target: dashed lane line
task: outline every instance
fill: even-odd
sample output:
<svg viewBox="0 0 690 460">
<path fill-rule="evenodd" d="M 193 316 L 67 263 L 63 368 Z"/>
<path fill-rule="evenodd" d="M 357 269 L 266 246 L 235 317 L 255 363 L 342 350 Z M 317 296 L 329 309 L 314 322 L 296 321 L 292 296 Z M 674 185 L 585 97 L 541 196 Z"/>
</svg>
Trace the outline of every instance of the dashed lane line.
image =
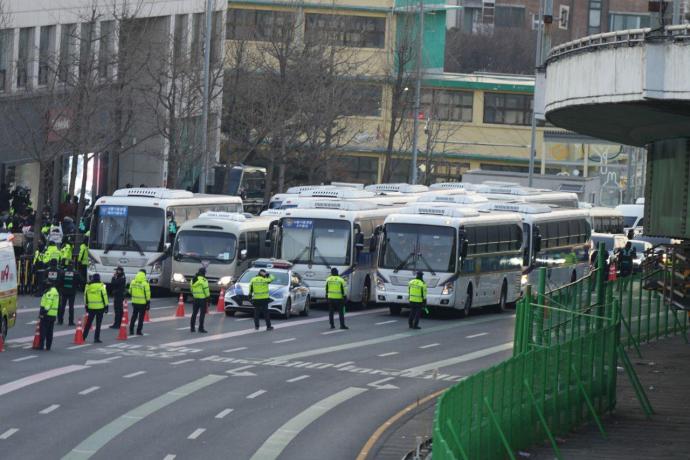
<svg viewBox="0 0 690 460">
<path fill-rule="evenodd" d="M 420 349 L 425 349 L 432 348 L 436 347 L 440 345 L 440 343 L 433 343 L 429 344 L 417 347 Z"/>
<path fill-rule="evenodd" d="M 234 409 L 228 408 L 229 409 L 225 409 L 218 413 L 215 417 L 217 419 L 222 419 L 228 415 L 233 412 Z"/>
<path fill-rule="evenodd" d="M 133 378 L 146 373 L 146 371 L 137 371 L 123 376 L 123 378 Z"/>
<path fill-rule="evenodd" d="M 14 362 L 20 362 L 36 358 L 39 356 L 37 355 L 31 355 L 19 358 L 18 358 L 11 360 Z"/>
<path fill-rule="evenodd" d="M 84 344 L 71 346 L 72 347 L 67 347 L 67 350 L 73 350 L 82 348 L 91 346 L 93 344 L 87 343 Z"/>
<path fill-rule="evenodd" d="M 92 386 L 78 393 L 80 395 L 87 395 L 91 393 L 100 389 L 100 387 L 98 386 Z"/>
<path fill-rule="evenodd" d="M 305 410 L 288 421 L 269 437 L 255 453 L 250 460 L 266 460 L 278 458 L 283 451 L 303 430 L 322 416 L 342 403 L 355 397 L 367 391 L 365 388 L 349 387 L 348 388 L 317 402 Z"/>
<path fill-rule="evenodd" d="M 54 404 L 50 406 L 40 411 L 39 410 L 39 414 L 45 415 L 50 413 L 54 411 L 60 407 L 60 405 L 58 404 Z"/>
<path fill-rule="evenodd" d="M 266 393 L 266 390 L 259 390 L 247 396 L 246 399 L 254 399 L 257 397 Z"/>
<path fill-rule="evenodd" d="M 246 347 L 235 347 L 237 348 L 226 349 L 228 350 L 223 350 L 224 353 L 232 353 L 232 352 L 245 350 L 248 348 Z"/>
<path fill-rule="evenodd" d="M 341 333 L 345 331 L 341 329 L 335 329 L 333 330 L 326 331 L 321 333 L 321 335 L 329 335 L 339 333 Z"/>
<path fill-rule="evenodd" d="M 172 365 L 179 365 L 195 361 L 195 359 L 191 358 L 187 359 L 185 359 L 169 363 Z"/>
<path fill-rule="evenodd" d="M 162 459 L 165 460 L 174 460 L 176 457 L 176 455 L 172 454 L 168 454 Z"/>
<path fill-rule="evenodd" d="M 112 421 L 92 434 L 78 445 L 61 459 L 65 460 L 82 460 L 89 459 L 108 443 L 120 434 L 143 419 L 185 397 L 227 378 L 219 375 L 211 374 L 177 388 L 143 404 Z"/>
<path fill-rule="evenodd" d="M 5 433 L 0 434 L 0 440 L 5 440 L 12 436 L 14 434 L 20 430 L 16 428 L 11 428 L 4 432 Z"/>
<path fill-rule="evenodd" d="M 207 430 L 204 428 L 198 428 L 187 437 L 187 439 L 194 440 L 195 440 L 202 434 Z"/>
<path fill-rule="evenodd" d="M 273 341 L 274 344 L 278 344 L 285 343 L 289 342 L 294 341 L 297 339 L 295 338 L 286 338 L 288 339 L 284 339 Z"/>
<path fill-rule="evenodd" d="M 81 365 L 70 365 L 68 366 L 52 369 L 34 374 L 23 378 L 0 385 L 0 396 L 4 395 L 31 385 L 64 375 L 90 368 L 89 366 Z"/>
<path fill-rule="evenodd" d="M 375 323 L 375 325 L 384 325 L 394 323 L 395 323 L 399 320 L 390 320 L 386 321 L 380 322 Z"/>
<path fill-rule="evenodd" d="M 488 335 L 488 332 L 484 332 L 476 334 L 466 336 L 465 338 L 470 339 L 479 337 Z"/>
<path fill-rule="evenodd" d="M 297 377 L 296 377 L 286 380 L 286 382 L 291 383 L 297 382 L 308 378 L 311 376 L 307 375 L 302 375 Z"/>
<path fill-rule="evenodd" d="M 396 355 L 400 353 L 398 352 L 389 352 L 385 353 L 377 355 L 379 357 L 386 357 Z"/>
</svg>

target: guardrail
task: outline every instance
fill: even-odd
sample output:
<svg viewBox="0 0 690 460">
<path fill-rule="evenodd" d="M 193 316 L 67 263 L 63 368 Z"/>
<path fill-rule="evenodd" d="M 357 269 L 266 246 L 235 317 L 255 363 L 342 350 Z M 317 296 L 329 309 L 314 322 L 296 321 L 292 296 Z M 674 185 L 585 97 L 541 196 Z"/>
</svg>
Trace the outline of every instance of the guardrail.
<svg viewBox="0 0 690 460">
<path fill-rule="evenodd" d="M 599 418 L 616 407 L 617 366 L 623 367 L 647 416 L 654 413 L 626 352 L 626 348 L 633 348 L 639 353 L 639 343 L 682 332 L 687 340 L 688 315 L 679 316 L 657 292 L 646 290 L 651 275 L 636 275 L 611 281 L 605 279 L 608 274 L 598 270 L 572 284 L 546 293 L 546 269 L 542 267 L 536 293 L 529 287 L 517 306 L 514 356 L 502 363 L 473 375 L 449 389 L 438 400 L 433 429 L 433 459 L 484 459 L 515 458 L 515 452 L 548 439 L 557 458 L 561 458 L 555 438 L 588 420 L 594 420 L 601 432 L 606 434 Z M 603 255 L 606 251 L 600 248 L 599 268 L 604 266 Z"/>
</svg>

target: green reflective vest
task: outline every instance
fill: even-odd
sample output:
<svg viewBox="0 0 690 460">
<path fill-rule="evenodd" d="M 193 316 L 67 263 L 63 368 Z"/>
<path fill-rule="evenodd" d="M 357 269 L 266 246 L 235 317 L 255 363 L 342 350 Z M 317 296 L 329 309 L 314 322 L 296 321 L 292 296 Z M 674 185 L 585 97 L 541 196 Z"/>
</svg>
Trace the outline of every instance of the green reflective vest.
<svg viewBox="0 0 690 460">
<path fill-rule="evenodd" d="M 60 251 L 61 259 L 65 262 L 72 259 L 73 250 L 73 246 L 71 244 L 67 243 L 66 243 Z"/>
<path fill-rule="evenodd" d="M 52 287 L 46 291 L 41 298 L 40 307 L 47 311 L 47 316 L 56 317 L 58 313 L 59 301 L 59 293 L 55 287 Z"/>
<path fill-rule="evenodd" d="M 82 265 L 88 265 L 88 247 L 85 243 L 81 243 L 77 260 L 78 263 Z"/>
<path fill-rule="evenodd" d="M 427 286 L 425 282 L 421 280 L 415 278 L 409 282 L 408 287 L 409 303 L 421 303 L 425 302 L 427 295 Z"/>
<path fill-rule="evenodd" d="M 344 299 L 346 290 L 346 284 L 345 280 L 341 277 L 337 275 L 330 275 L 326 280 L 326 295 L 327 299 L 332 299 L 337 300 Z"/>
<path fill-rule="evenodd" d="M 254 300 L 260 300 L 269 299 L 269 284 L 275 279 L 273 275 L 270 275 L 267 277 L 257 275 L 251 279 L 249 288 L 250 294 Z"/>
<path fill-rule="evenodd" d="M 192 294 L 194 299 L 207 299 L 210 297 L 210 293 L 209 289 L 208 282 L 205 277 L 199 275 L 195 277 L 195 281 L 190 282 Z"/>
<path fill-rule="evenodd" d="M 59 249 L 55 246 L 51 245 L 46 248 L 46 249 L 43 255 L 43 262 L 47 265 L 52 260 L 56 260 L 59 262 L 61 259 L 61 253 Z"/>
<path fill-rule="evenodd" d="M 88 309 L 95 310 L 99 310 L 104 309 L 108 302 L 106 287 L 102 282 L 93 282 L 86 285 L 84 293 L 85 299 L 85 303 Z"/>
<path fill-rule="evenodd" d="M 129 292 L 133 304 L 141 305 L 145 305 L 150 301 L 151 295 L 150 290 L 150 286 L 148 282 L 145 273 L 139 272 L 131 283 L 129 287 Z"/>
</svg>

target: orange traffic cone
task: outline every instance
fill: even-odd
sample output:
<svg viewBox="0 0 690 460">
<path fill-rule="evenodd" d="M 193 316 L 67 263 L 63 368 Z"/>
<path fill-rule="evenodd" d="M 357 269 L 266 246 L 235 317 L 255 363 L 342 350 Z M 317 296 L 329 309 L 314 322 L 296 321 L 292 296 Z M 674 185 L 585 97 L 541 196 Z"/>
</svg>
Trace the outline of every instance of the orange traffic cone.
<svg viewBox="0 0 690 460">
<path fill-rule="evenodd" d="M 615 281 L 617 280 L 617 276 L 616 267 L 615 263 L 611 263 L 610 266 L 608 276 L 608 281 Z"/>
<path fill-rule="evenodd" d="M 77 325 L 74 338 L 73 343 L 77 345 L 80 345 L 84 344 L 83 331 L 82 321 L 83 320 L 79 319 Z"/>
<path fill-rule="evenodd" d="M 123 320 L 121 323 L 118 336 L 117 335 L 117 340 L 124 340 L 126 341 L 128 337 L 127 332 L 127 322 Z"/>
<path fill-rule="evenodd" d="M 128 304 L 127 299 L 124 299 L 123 304 L 123 312 L 122 321 L 120 322 L 128 323 L 129 321 Z"/>
<path fill-rule="evenodd" d="M 40 318 L 39 321 L 36 325 L 34 338 L 33 340 L 32 349 L 36 349 L 36 350 L 40 348 Z"/>
<path fill-rule="evenodd" d="M 144 318 L 144 322 L 149 322 L 151 321 L 149 313 L 149 309 L 145 310 Z"/>
<path fill-rule="evenodd" d="M 178 305 L 177 310 L 175 316 L 178 317 L 184 317 L 185 315 L 185 309 L 184 298 L 182 293 L 180 293 L 178 301 Z"/>
<path fill-rule="evenodd" d="M 221 288 L 220 294 L 218 298 L 216 307 L 216 311 L 220 313 L 224 312 L 224 305 L 225 289 Z"/>
</svg>

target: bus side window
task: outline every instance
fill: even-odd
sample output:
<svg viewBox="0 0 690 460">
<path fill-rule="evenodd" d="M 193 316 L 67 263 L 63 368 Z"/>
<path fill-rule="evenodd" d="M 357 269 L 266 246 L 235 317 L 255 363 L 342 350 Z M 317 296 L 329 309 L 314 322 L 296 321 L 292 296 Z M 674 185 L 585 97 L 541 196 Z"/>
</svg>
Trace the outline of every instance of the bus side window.
<svg viewBox="0 0 690 460">
<path fill-rule="evenodd" d="M 241 233 L 238 237 L 237 250 L 238 248 L 238 254 L 240 254 L 242 250 L 246 250 L 247 248 L 246 233 Z M 247 254 L 247 258 L 249 258 L 249 254 Z"/>
<path fill-rule="evenodd" d="M 271 246 L 266 246 L 265 244 L 261 244 L 265 241 L 267 235 L 267 231 L 263 230 L 259 232 L 260 239 L 260 247 L 259 251 L 260 255 L 259 256 L 260 258 L 267 257 L 272 257 L 272 250 Z"/>
<path fill-rule="evenodd" d="M 260 245 L 261 247 L 260 241 L 261 241 L 259 232 L 246 232 L 247 248 L 247 257 L 250 259 L 254 259 L 259 258 L 260 254 Z"/>
</svg>

